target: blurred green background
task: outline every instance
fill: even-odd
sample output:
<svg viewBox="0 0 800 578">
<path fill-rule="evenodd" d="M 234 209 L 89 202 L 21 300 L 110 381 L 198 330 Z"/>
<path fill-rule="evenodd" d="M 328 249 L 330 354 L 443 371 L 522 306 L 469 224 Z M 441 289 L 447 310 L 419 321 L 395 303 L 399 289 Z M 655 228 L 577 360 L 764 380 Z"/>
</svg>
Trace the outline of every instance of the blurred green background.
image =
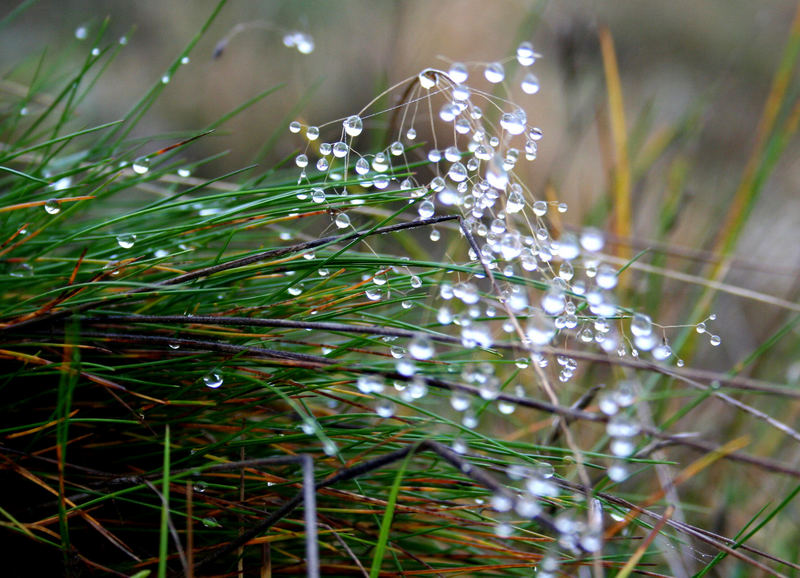
<svg viewBox="0 0 800 578">
<path fill-rule="evenodd" d="M 683 136 L 633 182 L 634 234 L 639 246 L 648 246 L 670 185 L 680 194 L 680 215 L 667 240 L 677 248 L 709 249 L 743 173 L 774 72 L 778 65 L 795 9 L 795 2 L 706 1 L 638 2 L 545 2 L 456 0 L 424 1 L 231 1 L 194 51 L 191 64 L 181 68 L 135 132 L 138 137 L 198 130 L 260 91 L 284 82 L 286 86 L 185 152 L 198 158 L 227 150 L 229 154 L 201 170 L 208 176 L 246 166 L 276 130 L 280 136 L 263 167 L 268 167 L 305 144 L 286 130 L 292 108 L 305 102 L 297 117 L 309 124 L 320 124 L 354 113 L 383 89 L 430 66 L 446 67 L 447 59 L 481 63 L 511 56 L 520 40 L 530 40 L 543 56 L 534 66 L 543 88 L 537 95 L 523 95 L 512 81 L 512 95 L 528 110 L 529 122 L 544 129 L 539 157 L 522 177 L 537 196 L 550 184 L 571 209 L 564 218 L 567 224 L 583 225 L 609 190 L 607 97 L 597 29 L 607 25 L 616 43 L 634 168 L 641 149 L 661 131 L 684 124 Z M 117 119 L 158 79 L 215 7 L 215 0 L 118 2 L 114 1 L 43 0 L 34 4 L 0 33 L 0 69 L 3 75 L 4 108 L 30 82 L 43 53 L 46 71 L 69 71 L 84 59 L 104 18 L 111 18 L 103 46 L 129 34 L 130 41 L 83 105 L 81 123 L 87 126 Z M 738 256 L 724 282 L 794 301 L 798 298 L 800 254 L 800 156 L 795 138 L 773 172 L 738 243 Z M 707 352 L 705 364 L 724 369 L 744 357 L 787 318 L 785 310 L 723 294 L 712 308 L 721 314 L 716 326 L 724 346 Z M 315 38 L 316 50 L 307 56 L 283 46 L 281 32 L 250 28 L 233 38 L 220 58 L 211 59 L 215 44 L 239 23 L 262 21 L 278 29 L 307 31 Z M 686 321 L 688 285 L 667 281 L 657 318 L 665 324 Z M 702 261 L 672 260 L 668 265 L 699 276 L 708 271 Z M 82 41 L 75 38 L 75 29 L 86 25 L 90 36 Z M 3 16 L 20 4 L 7 1 L 0 3 Z M 765 378 L 782 379 L 787 374 L 784 366 Z"/>
</svg>

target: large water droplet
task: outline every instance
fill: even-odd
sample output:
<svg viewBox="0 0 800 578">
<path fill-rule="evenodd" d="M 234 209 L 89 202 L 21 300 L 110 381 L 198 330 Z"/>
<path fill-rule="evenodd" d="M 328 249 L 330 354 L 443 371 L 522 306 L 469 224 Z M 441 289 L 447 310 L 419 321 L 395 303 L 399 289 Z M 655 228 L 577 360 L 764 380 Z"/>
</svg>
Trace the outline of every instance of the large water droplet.
<svg viewBox="0 0 800 578">
<path fill-rule="evenodd" d="M 117 242 L 120 247 L 124 249 L 129 249 L 133 247 L 136 239 L 136 235 L 127 233 L 125 234 L 121 234 L 116 237 Z"/>
<path fill-rule="evenodd" d="M 532 73 L 527 73 L 523 78 L 521 82 L 521 87 L 523 91 L 527 94 L 534 94 L 538 93 L 540 89 L 540 85 L 537 76 Z"/>
<path fill-rule="evenodd" d="M 213 370 L 208 373 L 202 377 L 204 383 L 207 387 L 215 389 L 220 387 L 223 383 L 223 378 L 221 374 L 217 370 Z"/>
<path fill-rule="evenodd" d="M 467 179 L 468 173 L 466 167 L 460 162 L 454 162 L 451 166 L 448 172 L 448 177 L 453 181 L 457 183 L 461 182 Z"/>
<path fill-rule="evenodd" d="M 499 155 L 495 155 L 486 167 L 486 179 L 489 185 L 494 188 L 500 190 L 505 190 L 509 181 L 508 173 L 503 167 L 503 160 Z"/>
<path fill-rule="evenodd" d="M 547 313 L 551 315 L 559 315 L 564 311 L 566 304 L 566 300 L 563 291 L 560 290 L 554 287 L 549 290 L 542 296 L 541 303 L 542 309 Z"/>
<path fill-rule="evenodd" d="M 306 138 L 310 141 L 314 141 L 318 139 L 320 134 L 318 126 L 309 126 L 306 130 Z"/>
<path fill-rule="evenodd" d="M 363 375 L 359 377 L 356 384 L 359 391 L 365 394 L 379 393 L 383 392 L 385 385 L 383 376 L 375 375 L 367 374 L 369 375 Z"/>
<path fill-rule="evenodd" d="M 418 79 L 420 86 L 424 89 L 429 90 L 435 86 L 437 82 L 436 73 L 430 69 L 426 69 L 418 75 Z"/>
<path fill-rule="evenodd" d="M 464 83 L 468 78 L 468 71 L 466 67 L 463 63 L 456 62 L 451 65 L 449 69 L 448 74 L 453 82 L 459 85 Z"/>
<path fill-rule="evenodd" d="M 137 174 L 141 175 L 145 174 L 149 171 L 151 160 L 147 157 L 140 157 L 133 162 L 132 167 L 133 171 Z"/>
<path fill-rule="evenodd" d="M 525 66 L 531 66 L 539 56 L 534 50 L 532 44 L 526 41 L 520 44 L 517 49 L 516 54 L 517 59 L 520 65 Z"/>
<path fill-rule="evenodd" d="M 422 219 L 426 219 L 430 218 L 434 215 L 435 209 L 433 202 L 426 200 L 419 204 L 418 211 L 419 217 Z"/>
<path fill-rule="evenodd" d="M 505 77 L 505 71 L 502 63 L 498 62 L 494 62 L 487 65 L 484 71 L 484 76 L 489 82 L 494 84 L 499 83 L 503 81 Z"/>
<path fill-rule="evenodd" d="M 556 331 L 555 325 L 551 319 L 536 311 L 529 318 L 526 328 L 526 335 L 533 345 L 537 346 L 547 345 L 555 335 Z"/>
<path fill-rule="evenodd" d="M 361 118 L 357 115 L 351 115 L 343 122 L 343 126 L 346 133 L 350 136 L 354 137 L 360 135 L 363 130 L 363 122 Z"/>
<path fill-rule="evenodd" d="M 350 226 L 350 218 L 347 214 L 343 213 L 339 213 L 335 219 L 335 223 L 336 227 L 342 229 L 346 228 Z"/>
<path fill-rule="evenodd" d="M 584 249 L 589 252 L 596 252 L 602 250 L 604 244 L 604 240 L 602 232 L 595 228 L 587 228 L 582 233 L 580 239 L 580 243 L 583 248 Z"/>
<path fill-rule="evenodd" d="M 335 143 L 332 147 L 332 152 L 334 157 L 339 158 L 344 158 L 349 153 L 349 148 L 347 144 L 340 141 Z"/>
<path fill-rule="evenodd" d="M 525 117 L 517 112 L 505 113 L 501 116 L 500 123 L 501 127 L 507 132 L 512 135 L 518 135 L 524 133 L 526 126 L 526 117 Z"/>
<path fill-rule="evenodd" d="M 435 351 L 433 343 L 429 337 L 420 333 L 411 339 L 408 345 L 408 352 L 414 359 L 421 360 L 427 360 L 433 357 Z"/>
<path fill-rule="evenodd" d="M 61 209 L 59 201 L 56 199 L 50 199 L 45 202 L 43 206 L 45 211 L 49 214 L 54 215 L 59 213 Z"/>
</svg>

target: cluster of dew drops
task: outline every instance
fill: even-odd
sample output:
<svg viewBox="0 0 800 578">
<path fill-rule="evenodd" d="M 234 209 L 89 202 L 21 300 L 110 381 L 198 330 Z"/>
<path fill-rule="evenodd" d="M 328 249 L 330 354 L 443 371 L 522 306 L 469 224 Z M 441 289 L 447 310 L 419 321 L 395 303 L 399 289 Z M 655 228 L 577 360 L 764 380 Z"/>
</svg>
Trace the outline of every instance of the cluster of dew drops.
<svg viewBox="0 0 800 578">
<path fill-rule="evenodd" d="M 467 83 L 477 67 L 488 85 L 507 85 L 506 60 L 480 64 L 451 63 L 447 70 L 426 69 L 417 76 L 405 102 L 399 132 L 385 150 L 361 154 L 353 147 L 372 116 L 352 115 L 342 120 L 339 138 L 332 143 L 320 140 L 325 127 L 290 123 L 289 132 L 306 136 L 308 148 L 294 159 L 301 172 L 297 184 L 308 184 L 297 197 L 321 205 L 333 202 L 362 205 L 362 196 L 349 197 L 348 188 L 336 183 L 356 177 L 361 190 L 397 190 L 406 193 L 421 220 L 458 211 L 464 226 L 478 242 L 479 254 L 470 249 L 470 258 L 489 268 L 502 287 L 502 295 L 491 295 L 481 284 L 483 273 L 435 285 L 436 319 L 440 327 L 454 326 L 464 349 L 491 348 L 497 333 L 517 334 L 528 355 L 515 360 L 516 367 L 523 370 L 534 364 L 546 369 L 551 360 L 536 349 L 553 344 L 557 337 L 585 345 L 594 344 L 606 353 L 636 357 L 645 351 L 660 363 L 675 357 L 665 336 L 647 315 L 620 310 L 614 294 L 618 279 L 618 269 L 603 260 L 604 234 L 593 228 L 552 238 L 546 219 L 549 211 L 567 212 L 567 205 L 538 199 L 514 174 L 519 163 L 535 161 L 543 132 L 529 123 L 526 111 L 511 101 Z M 606 470 L 611 481 L 622 482 L 629 474 L 624 459 L 634 454 L 640 427 L 626 409 L 634 405 L 639 384 L 624 380 L 600 393 L 597 407 L 608 416 L 609 451 L 617 457 Z M 536 518 L 542 511 L 540 500 L 556 498 L 560 492 L 552 465 L 542 461 L 536 466 L 512 464 L 506 472 L 517 494 L 493 496 L 489 504 L 502 517 L 512 511 L 525 518 Z M 403 346 L 391 342 L 390 351 L 396 372 L 407 379 L 393 381 L 393 387 L 403 402 L 416 402 L 426 396 L 428 388 L 419 368 L 436 355 L 434 340 L 420 332 Z M 602 543 L 601 515 L 579 518 L 568 509 L 554 519 L 561 546 L 576 551 L 598 551 Z M 502 385 L 493 363 L 476 361 L 463 366 L 462 381 L 477 388 L 483 401 L 496 401 L 499 414 L 514 413 L 514 404 L 498 398 Z M 416 144 L 421 116 L 429 124 L 437 146 L 428 146 L 423 153 L 434 174 L 428 182 L 418 182 L 414 176 L 395 178 L 393 169 L 408 165 L 408 147 Z M 359 392 L 376 396 L 375 414 L 386 419 L 396 412 L 383 375 L 365 374 L 356 379 Z M 537 95 L 541 85 L 532 67 L 540 56 L 527 41 L 517 48 L 516 59 L 523 71 L 519 87 L 525 95 Z M 455 390 L 449 400 L 466 428 L 476 428 L 479 422 L 471 396 Z M 387 271 L 377 271 L 364 295 L 373 302 L 390 297 Z M 307 55 L 314 50 L 314 40 L 306 33 L 291 32 L 284 35 L 283 44 Z M 578 362 L 564 354 L 556 357 L 559 382 L 568 382 L 576 373 Z M 540 562 L 538 576 L 557 576 L 558 556 L 549 554 Z M 527 277 L 546 284 L 545 292 L 532 292 L 520 283 L 503 283 L 504 278 Z M 216 389 L 223 385 L 223 373 L 215 368 L 201 378 L 206 387 Z M 707 335 L 712 346 L 720 345 L 720 337 L 708 331 L 707 321 L 716 319 L 713 315 L 695 326 L 697 333 Z M 335 210 L 333 223 L 339 230 L 353 227 L 346 211 Z M 496 527 L 497 536 L 507 537 L 514 531 L 509 522 L 501 518 Z M 150 170 L 148 157 L 133 162 L 132 171 L 141 175 Z M 116 241 L 123 250 L 134 246 L 135 235 L 121 234 Z M 44 202 L 44 210 L 52 216 L 61 212 L 57 198 Z M 410 274 L 410 289 L 430 290 L 418 275 Z M 457 436 L 452 447 L 459 454 L 469 451 L 466 442 Z M 68 189 L 69 178 L 56 180 L 50 187 L 55 191 Z M 523 398 L 527 393 L 521 384 L 511 384 L 509 392 Z M 438 242 L 442 233 L 431 227 L 430 242 Z M 337 447 L 326 439 L 325 453 L 336 454 Z M 316 424 L 304 421 L 303 429 L 315 434 Z M 81 26 L 75 36 L 84 40 L 88 32 Z M 413 307 L 413 301 L 402 301 L 403 308 Z M 303 290 L 298 286 L 292 288 L 294 296 Z M 591 503 L 589 514 L 600 505 Z M 306 173 L 315 168 L 313 178 Z"/>
<path fill-rule="evenodd" d="M 479 243 L 479 255 L 470 248 L 470 259 L 490 269 L 497 280 L 526 276 L 546 284 L 547 290 L 533 293 L 520 283 L 505 283 L 500 296 L 481 290 L 482 272 L 455 282 L 444 281 L 435 286 L 436 320 L 440 326 L 455 326 L 464 349 L 491 348 L 497 333 L 517 334 L 529 355 L 516 360 L 517 368 L 548 367 L 550 359 L 536 351 L 560 338 L 584 345 L 594 344 L 608 354 L 637 357 L 644 351 L 661 363 L 675 357 L 664 332 L 646 314 L 628 313 L 618 306 L 614 291 L 619 271 L 602 257 L 605 241 L 602 231 L 593 228 L 552 238 L 546 219 L 549 211 L 567 212 L 566 204 L 537 199 L 514 174 L 519 163 L 535 161 L 543 132 L 529 123 L 526 111 L 515 103 L 469 85 L 471 71 L 478 67 L 488 85 L 506 85 L 506 60 L 482 64 L 451 63 L 448 70 L 427 69 L 418 74 L 403 106 L 403 124 L 387 149 L 363 154 L 353 147 L 371 116 L 353 115 L 343 119 L 337 141 L 326 142 L 321 139 L 325 127 L 290 122 L 290 133 L 303 134 L 309 145 L 294 161 L 301 172 L 297 183 L 309 185 L 297 197 L 318 204 L 348 202 L 348 188 L 336 184 L 355 172 L 363 189 L 406 191 L 421 220 L 458 211 L 464 225 Z M 639 387 L 635 381 L 624 381 L 603 390 L 598 405 L 608 417 L 609 450 L 616 458 L 606 471 L 611 481 L 622 482 L 629 474 L 624 459 L 634 454 L 640 427 L 626 409 L 634 405 Z M 542 510 L 536 500 L 558 496 L 551 465 L 542 462 L 540 469 L 511 466 L 507 475 L 521 487 L 515 500 L 495 495 L 491 506 L 499 513 L 515 510 L 521 516 L 534 517 Z M 396 372 L 407 379 L 392 383 L 403 402 L 418 401 L 429 390 L 418 369 L 436 355 L 434 340 L 419 333 L 404 346 L 390 344 Z M 423 149 L 434 175 L 428 182 L 393 177 L 394 158 L 405 167 L 409 145 L 415 144 L 419 128 L 415 123 L 421 110 L 437 111 L 429 121 L 436 145 Z M 568 512 L 556 520 L 562 546 L 596 552 L 601 542 L 597 515 L 582 522 Z M 468 363 L 461 373 L 462 381 L 477 388 L 483 400 L 496 400 L 503 384 L 490 362 Z M 381 375 L 362 375 L 355 384 L 361 393 L 377 395 L 376 413 L 385 419 L 394 415 L 394 403 L 384 395 L 386 380 Z M 516 58 L 523 71 L 520 89 L 527 95 L 536 95 L 541 85 L 531 68 L 540 56 L 527 41 L 518 46 Z M 455 390 L 449 402 L 467 429 L 479 425 L 471 396 Z M 565 354 L 556 357 L 559 382 L 568 382 L 576 373 L 578 362 Z M 375 285 L 364 293 L 375 301 L 390 296 L 384 270 L 371 276 Z M 335 226 L 342 229 L 353 227 L 346 212 L 333 210 Z M 719 345 L 720 337 L 707 332 L 706 320 L 696 326 L 698 333 L 708 333 L 711 345 Z M 515 408 L 513 403 L 497 399 L 499 414 L 511 414 Z M 539 574 L 555 575 L 554 559 L 546 558 Z M 468 449 L 465 440 L 456 437 L 452 449 L 463 454 Z M 518 383 L 507 391 L 524 398 L 526 389 Z M 497 525 L 497 535 L 508 535 L 512 529 L 506 522 Z M 411 288 L 421 288 L 421 278 L 411 274 Z M 429 240 L 437 242 L 442 234 L 432 228 Z M 349 203 L 356 205 L 364 201 L 354 196 Z M 443 144 L 440 135 L 451 135 Z M 317 169 L 311 178 L 308 169 Z"/>
</svg>

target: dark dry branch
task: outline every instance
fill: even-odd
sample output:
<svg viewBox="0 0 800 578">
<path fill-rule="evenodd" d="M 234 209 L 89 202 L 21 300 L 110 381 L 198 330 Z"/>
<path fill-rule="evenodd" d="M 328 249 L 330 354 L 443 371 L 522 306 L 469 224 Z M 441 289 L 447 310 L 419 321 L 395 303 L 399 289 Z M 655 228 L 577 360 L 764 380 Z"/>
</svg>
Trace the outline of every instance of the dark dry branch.
<svg viewBox="0 0 800 578">
<path fill-rule="evenodd" d="M 409 377 L 391 371 L 378 371 L 373 368 L 367 369 L 352 365 L 347 365 L 319 356 L 248 346 L 236 345 L 220 342 L 147 335 L 100 333 L 83 332 L 82 336 L 88 338 L 98 338 L 107 341 L 166 345 L 171 343 L 195 349 L 195 351 L 186 351 L 182 354 L 212 351 L 254 357 L 284 366 L 301 367 L 314 370 L 331 369 L 356 373 L 366 373 L 379 374 L 389 379 L 409 381 Z M 600 413 L 588 412 L 533 399 L 500 392 L 497 399 L 571 419 L 605 423 L 609 420 L 608 416 Z M 769 472 L 776 472 L 800 479 L 800 469 L 791 467 L 777 460 L 762 458 L 734 451 L 723 455 L 723 459 L 750 464 Z M 677 445 L 681 445 L 705 453 L 717 451 L 720 446 L 711 442 L 690 439 L 684 434 L 670 434 L 642 424 L 640 428 L 641 433 Z M 421 377 L 427 385 L 452 391 L 457 390 L 476 396 L 480 396 L 480 391 L 472 386 L 431 377 Z"/>
<path fill-rule="evenodd" d="M 479 484 L 497 494 L 503 495 L 515 504 L 516 498 L 507 488 L 487 472 L 475 466 L 458 454 L 440 443 L 430 440 L 423 440 L 417 444 L 408 446 L 349 467 L 342 468 L 327 478 L 316 483 L 313 489 L 318 490 L 345 481 L 350 480 L 403 459 L 410 454 L 415 454 L 425 451 L 432 451 Z M 304 488 L 267 518 L 260 522 L 195 565 L 195 572 L 225 555 L 232 553 L 288 515 L 308 498 L 307 494 L 314 494 L 306 489 L 311 487 L 304 480 Z M 545 514 L 540 514 L 534 518 L 539 524 L 552 532 L 556 529 L 553 520 Z"/>
</svg>

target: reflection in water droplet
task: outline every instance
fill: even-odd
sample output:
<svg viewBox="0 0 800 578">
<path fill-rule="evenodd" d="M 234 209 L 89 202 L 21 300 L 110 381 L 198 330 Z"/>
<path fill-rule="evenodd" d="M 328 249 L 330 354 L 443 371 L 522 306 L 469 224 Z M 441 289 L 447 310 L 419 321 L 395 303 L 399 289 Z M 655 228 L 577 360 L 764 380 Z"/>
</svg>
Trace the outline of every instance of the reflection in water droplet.
<svg viewBox="0 0 800 578">
<path fill-rule="evenodd" d="M 55 199 L 51 199 L 46 201 L 44 205 L 44 210 L 49 214 L 54 215 L 59 213 L 61 209 L 59 201 Z"/>
<path fill-rule="evenodd" d="M 149 171 L 150 165 L 150 159 L 146 157 L 140 157 L 133 162 L 132 167 L 133 171 L 137 174 L 141 175 L 145 174 Z"/>
<path fill-rule="evenodd" d="M 119 234 L 116 239 L 119 246 L 124 249 L 129 249 L 133 247 L 135 243 L 136 238 L 136 234 Z"/>
<path fill-rule="evenodd" d="M 215 370 L 212 370 L 203 377 L 203 382 L 207 387 L 215 389 L 220 387 L 223 383 L 223 379 L 222 374 Z"/>
</svg>

